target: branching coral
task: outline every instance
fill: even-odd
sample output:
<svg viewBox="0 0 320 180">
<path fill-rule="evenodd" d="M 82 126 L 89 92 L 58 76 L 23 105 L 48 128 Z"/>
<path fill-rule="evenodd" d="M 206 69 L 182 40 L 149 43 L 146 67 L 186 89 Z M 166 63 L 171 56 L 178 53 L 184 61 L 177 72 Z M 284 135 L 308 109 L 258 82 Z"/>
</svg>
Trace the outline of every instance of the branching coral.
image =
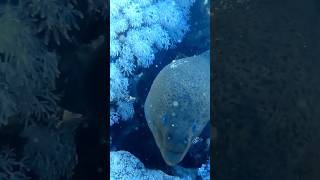
<svg viewBox="0 0 320 180">
<path fill-rule="evenodd" d="M 202 164 L 202 165 L 198 170 L 198 175 L 204 180 L 210 180 L 210 159 L 209 159 L 206 164 Z"/>
<path fill-rule="evenodd" d="M 26 176 L 27 168 L 24 163 L 24 160 L 18 161 L 20 160 L 17 160 L 16 156 L 13 150 L 11 149 L 5 149 L 0 152 L 0 180 L 26 180 L 30 179 L 30 178 Z"/>
<path fill-rule="evenodd" d="M 110 66 L 110 86 L 112 86 L 112 88 L 110 90 L 110 101 L 112 102 L 120 100 L 125 98 L 128 97 L 128 89 L 129 83 L 127 78 L 122 74 L 117 66 L 113 63 L 111 63 Z"/>
<path fill-rule="evenodd" d="M 134 0 L 127 0 L 115 1 L 111 0 L 110 13 L 111 18 L 110 31 L 110 54 L 112 59 L 115 59 L 116 62 L 120 61 L 133 61 L 130 63 L 134 63 L 133 59 L 136 59 L 137 64 L 143 67 L 149 67 L 153 62 L 156 50 L 167 49 L 176 43 L 181 41 L 183 37 L 189 28 L 187 23 L 188 11 L 193 2 L 194 1 L 185 1 L 184 7 L 183 5 L 174 1 L 167 1 L 169 0 L 155 2 L 151 0 L 138 1 Z"/>
<path fill-rule="evenodd" d="M 111 81 L 110 85 L 111 103 L 119 101 L 127 101 L 129 98 L 129 93 L 121 93 L 124 92 L 128 92 L 128 84 L 124 84 L 120 88 L 119 83 L 115 83 L 115 79 L 122 79 L 124 81 L 134 74 L 137 67 L 143 68 L 147 68 L 154 63 L 156 52 L 167 49 L 182 41 L 182 39 L 189 29 L 187 21 L 190 8 L 195 0 L 161 0 L 157 1 L 149 0 L 110 0 L 110 44 L 111 66 L 111 72 L 110 77 Z M 126 115 L 119 114 L 122 118 Z"/>
<path fill-rule="evenodd" d="M 77 18 L 83 18 L 83 14 L 75 8 L 76 2 L 75 0 L 71 1 L 65 0 L 27 0 L 23 2 L 23 7 L 27 7 L 26 11 L 28 15 L 32 16 L 39 23 L 37 31 L 40 33 L 44 33 L 44 38 L 47 45 L 52 36 L 54 40 L 59 46 L 60 42 L 61 36 L 66 39 L 70 41 L 71 39 L 69 32 L 74 29 L 79 30 L 78 21 L 77 23 Z"/>
<path fill-rule="evenodd" d="M 111 169 L 110 174 L 110 179 L 112 180 L 116 180 L 120 179 L 125 180 L 154 180 L 158 179 L 175 180 L 180 180 L 180 178 L 178 177 L 168 175 L 163 172 L 159 170 L 152 170 L 145 168 L 144 164 L 136 157 L 130 153 L 126 151 L 113 151 L 111 152 L 110 153 L 110 165 Z"/>
<path fill-rule="evenodd" d="M 115 124 L 119 123 L 119 118 L 120 120 L 119 114 L 112 109 L 110 111 L 109 125 L 112 126 Z"/>
<path fill-rule="evenodd" d="M 88 10 L 92 12 L 95 12 L 102 15 L 103 18 L 107 18 L 108 12 L 107 14 L 108 10 L 109 9 L 107 9 L 109 5 L 110 2 L 107 0 L 88 0 Z"/>
<path fill-rule="evenodd" d="M 40 180 L 54 180 L 62 178 L 69 179 L 73 174 L 73 170 L 77 163 L 77 155 L 74 142 L 74 132 L 71 130 L 49 128 L 45 126 L 31 126 L 23 130 L 21 136 L 28 139 L 28 141 L 24 148 L 24 154 L 27 159 L 26 164 L 39 176 Z"/>
<path fill-rule="evenodd" d="M 32 31 L 26 23 L 20 19 L 19 13 L 19 8 L 8 5 L 0 6 L 0 23 L 1 25 L 0 34 L 0 97 L 1 101 L 0 106 L 0 126 L 8 124 L 8 119 L 14 115 L 22 115 L 27 121 L 31 116 L 38 120 L 49 115 L 51 112 L 55 111 L 57 97 L 52 92 L 55 88 L 55 80 L 59 74 L 57 67 L 57 60 L 55 54 L 48 51 L 44 45 L 37 39 L 35 37 Z"/>
<path fill-rule="evenodd" d="M 7 3 L 1 2 L 0 7 L 0 120 L 1 135 L 5 133 L 5 138 L 12 142 L 2 142 L 2 144 L 9 143 L 10 147 L 19 143 L 17 150 L 19 159 L 14 157 L 14 153 L 10 150 L 0 152 L 0 180 L 26 180 L 29 178 L 24 175 L 27 168 L 28 170 L 27 174 L 34 178 L 42 180 L 70 179 L 73 174 L 74 167 L 77 165 L 77 157 L 74 128 L 69 126 L 68 121 L 70 117 L 65 118 L 64 114 L 60 116 L 58 125 L 56 116 L 60 115 L 61 109 L 58 104 L 59 99 L 57 94 L 64 90 L 56 90 L 56 80 L 59 76 L 58 63 L 59 58 L 56 54 L 60 52 L 63 57 L 68 50 L 63 49 L 63 53 L 58 45 L 65 40 L 71 40 L 73 30 L 79 29 L 81 25 L 78 21 L 83 15 L 77 8 L 77 0 L 36 0 L 14 1 L 7 0 Z M 79 38 L 71 44 L 74 47 L 84 39 Z M 11 141 L 12 137 L 20 139 L 18 141 Z M 26 140 L 26 143 L 21 143 L 21 140 Z M 22 155 L 23 162 L 19 160 Z M 23 148 L 23 154 L 20 153 Z M 20 137 L 16 136 L 20 133 Z"/>
</svg>

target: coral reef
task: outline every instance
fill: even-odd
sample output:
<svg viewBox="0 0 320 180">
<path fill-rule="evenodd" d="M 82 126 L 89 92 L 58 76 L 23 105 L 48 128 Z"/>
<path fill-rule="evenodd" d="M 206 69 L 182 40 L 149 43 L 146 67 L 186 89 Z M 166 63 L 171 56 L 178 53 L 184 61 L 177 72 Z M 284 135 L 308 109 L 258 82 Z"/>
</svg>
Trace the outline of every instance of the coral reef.
<svg viewBox="0 0 320 180">
<path fill-rule="evenodd" d="M 6 148 L 1 151 L 0 152 L 0 180 L 26 180 L 30 179 L 30 178 L 26 176 L 27 170 L 28 172 L 27 167 L 24 163 L 24 159 L 22 160 L 17 160 L 16 155 L 12 149 L 11 149 Z"/>
<path fill-rule="evenodd" d="M 9 5 L 2 5 L 0 8 L 0 22 L 2 26 L 0 33 L 0 97 L 1 101 L 0 106 L 0 125 L 8 125 L 8 119 L 16 115 L 24 116 L 23 121 L 29 121 L 32 115 L 37 120 L 48 117 L 50 113 L 55 111 L 57 96 L 52 93 L 55 88 L 55 81 L 59 74 L 57 67 L 57 58 L 54 52 L 49 52 L 46 48 L 35 36 L 27 21 L 23 21 L 19 13 L 20 12 L 20 8 Z"/>
<path fill-rule="evenodd" d="M 199 169 L 198 167 L 198 175 L 204 180 L 210 180 L 210 158 L 205 165 L 204 163 Z"/>
<path fill-rule="evenodd" d="M 110 154 L 110 168 L 111 166 L 110 179 L 112 180 L 116 180 L 120 179 L 127 180 L 154 180 L 158 179 L 175 180 L 181 180 L 179 179 L 181 178 L 168 175 L 163 172 L 159 170 L 153 170 L 145 168 L 142 162 L 136 157 L 130 153 L 126 151 L 111 151 Z"/>
<path fill-rule="evenodd" d="M 73 29 L 79 30 L 79 26 L 76 18 L 83 18 L 81 11 L 77 10 L 75 6 L 77 4 L 77 0 L 46 0 L 48 1 L 42 0 L 25 0 L 27 1 L 22 1 L 22 5 L 25 9 L 25 13 L 33 18 L 33 19 L 37 24 L 37 33 L 43 33 L 44 41 L 47 45 L 53 37 L 54 42 L 59 45 L 61 41 L 61 37 L 71 42 L 71 38 L 69 34 Z"/>
<path fill-rule="evenodd" d="M 67 66 L 79 75 L 79 70 L 74 67 L 75 61 L 65 55 L 74 51 L 81 51 L 82 62 L 78 61 L 77 63 L 93 63 L 97 62 L 96 56 L 92 57 L 93 61 L 88 57 L 93 50 L 100 49 L 102 45 L 97 43 L 84 50 L 76 47 L 81 47 L 104 33 L 100 32 L 85 39 L 76 37 L 74 32 L 85 31 L 83 21 L 94 21 L 91 19 L 104 19 L 105 3 L 101 4 L 100 0 L 89 1 L 96 5 L 94 9 L 90 8 L 88 2 L 72 0 L 41 0 L 11 1 L 0 2 L 0 132 L 0 146 L 7 146 L 11 149 L 0 151 L 0 180 L 41 179 L 50 180 L 71 179 L 78 164 L 78 152 L 76 148 L 76 130 L 79 124 L 79 118 L 70 118 L 65 112 L 65 87 L 59 89 L 57 83 L 61 84 L 71 77 L 61 67 Z M 89 17 L 83 17 L 89 10 L 93 14 Z"/>
<path fill-rule="evenodd" d="M 73 170 L 77 163 L 77 155 L 75 147 L 74 138 L 74 132 L 69 129 L 60 129 L 50 128 L 46 126 L 39 126 L 32 126 L 25 128 L 20 136 L 27 139 L 27 143 L 24 147 L 24 156 L 28 158 L 25 163 L 38 175 L 40 180 L 54 180 L 63 178 L 66 179 L 70 179 L 73 174 Z"/>
<path fill-rule="evenodd" d="M 189 29 L 189 26 L 187 22 L 188 18 L 189 10 L 194 1 L 190 0 L 185 1 L 181 0 L 172 1 L 166 0 L 157 1 L 147 0 L 140 1 L 134 0 L 110 0 L 110 54 L 111 58 L 110 89 L 111 98 L 110 101 L 115 109 L 117 108 L 117 101 L 128 102 L 130 91 L 126 79 L 131 79 L 137 68 L 147 68 L 153 64 L 155 60 L 155 54 L 159 51 L 167 49 L 182 41 L 182 39 Z M 132 115 L 128 116 L 127 111 L 117 111 L 118 115 L 122 119 L 128 119 L 128 117 L 132 117 Z"/>
<path fill-rule="evenodd" d="M 207 159 L 208 148 L 200 148 L 192 154 L 188 152 L 184 159 L 176 166 L 168 166 L 162 157 L 147 123 L 144 110 L 146 99 L 152 83 L 159 72 L 171 61 L 200 54 L 209 48 L 209 28 L 208 1 L 178 0 L 125 0 L 117 1 L 110 1 L 110 67 L 110 96 L 110 136 L 111 162 L 110 167 L 111 179 L 151 179 L 155 177 L 148 177 L 145 169 L 154 169 L 164 173 L 157 175 L 157 179 L 166 179 L 167 175 L 173 176 L 177 179 L 198 179 L 197 170 Z M 200 127 L 201 122 L 197 121 L 194 126 L 191 125 L 178 131 L 172 131 L 182 136 L 172 136 L 165 134 L 166 128 L 162 131 L 164 139 L 179 137 L 171 142 L 170 147 L 179 146 L 193 138 L 187 139 L 184 133 L 189 132 L 189 127 L 194 130 Z M 174 75 L 174 70 L 165 83 L 178 86 L 181 84 L 170 81 L 174 76 L 178 82 L 189 83 L 179 75 Z M 162 88 L 158 88 L 158 96 L 153 99 L 165 99 L 169 90 Z M 162 118 L 163 123 L 170 126 L 186 127 L 173 122 L 169 113 L 170 119 Z M 181 103 L 183 98 L 190 99 L 186 93 L 180 94 L 182 98 L 177 100 Z M 187 111 L 178 114 L 189 116 L 190 107 L 186 107 Z M 190 71 L 191 77 L 193 71 L 199 72 L 199 67 Z M 169 106 L 178 102 L 168 101 Z M 162 128 L 156 128 L 160 135 Z M 193 158 L 194 153 L 201 157 Z M 181 88 L 184 93 L 188 88 Z M 129 121 L 129 114 L 134 121 Z M 200 77 L 196 72 L 195 78 Z M 160 120 L 157 116 L 154 121 Z M 132 160 L 133 154 L 137 157 Z M 198 137 L 202 138 L 203 134 Z"/>
</svg>

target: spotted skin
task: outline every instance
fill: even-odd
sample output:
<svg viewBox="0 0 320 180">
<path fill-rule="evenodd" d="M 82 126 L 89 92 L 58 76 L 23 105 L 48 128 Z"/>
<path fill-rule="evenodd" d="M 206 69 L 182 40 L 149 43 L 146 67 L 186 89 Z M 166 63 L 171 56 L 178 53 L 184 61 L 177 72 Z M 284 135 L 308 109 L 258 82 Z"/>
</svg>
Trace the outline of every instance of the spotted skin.
<svg viewBox="0 0 320 180">
<path fill-rule="evenodd" d="M 207 51 L 199 55 L 176 60 L 164 67 L 156 77 L 151 87 L 144 106 L 145 116 L 156 143 L 159 148 L 164 160 L 168 165 L 173 166 L 181 162 L 192 144 L 192 140 L 199 136 L 203 129 L 210 120 L 210 52 Z"/>
</svg>

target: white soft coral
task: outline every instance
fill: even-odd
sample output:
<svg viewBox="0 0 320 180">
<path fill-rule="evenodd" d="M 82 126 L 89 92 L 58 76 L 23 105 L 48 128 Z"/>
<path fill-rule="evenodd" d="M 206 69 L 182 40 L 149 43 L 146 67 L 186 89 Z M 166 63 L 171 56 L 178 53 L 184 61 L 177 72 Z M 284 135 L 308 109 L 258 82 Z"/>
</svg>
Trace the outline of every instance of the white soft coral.
<svg viewBox="0 0 320 180">
<path fill-rule="evenodd" d="M 188 22 L 187 24 L 189 10 L 195 0 L 110 0 L 110 54 L 111 58 L 110 91 L 111 96 L 110 100 L 114 105 L 119 101 L 125 102 L 129 91 L 128 87 L 129 87 L 128 81 L 131 75 L 133 75 L 136 67 L 147 68 L 154 63 L 155 57 L 155 53 L 160 50 L 167 49 L 174 46 L 176 43 L 180 43 L 189 29 Z"/>
</svg>

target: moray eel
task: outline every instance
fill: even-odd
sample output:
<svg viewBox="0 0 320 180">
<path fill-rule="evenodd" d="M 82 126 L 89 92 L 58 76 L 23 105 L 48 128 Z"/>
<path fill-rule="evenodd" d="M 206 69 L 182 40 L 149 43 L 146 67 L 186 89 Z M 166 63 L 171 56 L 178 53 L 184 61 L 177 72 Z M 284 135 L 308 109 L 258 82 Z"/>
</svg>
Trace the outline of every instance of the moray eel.
<svg viewBox="0 0 320 180">
<path fill-rule="evenodd" d="M 155 79 L 148 94 L 144 107 L 145 115 L 148 125 L 154 137 L 156 143 L 160 150 L 162 157 L 168 165 L 173 166 L 179 163 L 184 157 L 190 148 L 193 139 L 200 135 L 203 129 L 210 120 L 210 51 L 207 51 L 197 56 L 189 57 L 176 60 L 173 61 L 162 69 Z"/>
</svg>

